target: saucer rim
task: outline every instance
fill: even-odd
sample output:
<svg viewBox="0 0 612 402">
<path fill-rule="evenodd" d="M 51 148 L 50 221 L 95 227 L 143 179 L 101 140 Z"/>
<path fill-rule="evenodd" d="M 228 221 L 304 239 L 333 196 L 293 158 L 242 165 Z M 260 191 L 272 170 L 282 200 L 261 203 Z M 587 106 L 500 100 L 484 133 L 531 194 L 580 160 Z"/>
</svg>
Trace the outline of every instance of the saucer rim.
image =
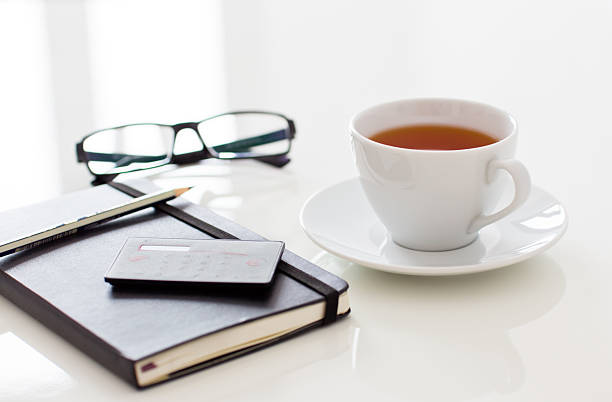
<svg viewBox="0 0 612 402">
<path fill-rule="evenodd" d="M 539 186 L 532 185 L 532 188 L 536 188 L 545 193 L 557 202 L 564 213 L 565 218 L 563 222 L 563 227 L 556 233 L 554 237 L 544 244 L 537 248 L 526 253 L 504 259 L 474 264 L 445 266 L 400 265 L 391 263 L 384 264 L 368 261 L 333 250 L 327 247 L 317 240 L 315 236 L 308 231 L 304 222 L 304 211 L 311 201 L 322 193 L 343 184 L 356 181 L 359 186 L 359 177 L 353 177 L 328 186 L 316 192 L 309 196 L 302 206 L 299 215 L 299 219 L 302 229 L 309 239 L 322 249 L 329 253 L 365 267 L 375 269 L 381 271 L 398 274 L 422 276 L 445 276 L 467 274 L 482 272 L 500 268 L 516 264 L 531 258 L 544 252 L 556 244 L 563 236 L 566 232 L 568 227 L 568 219 L 567 210 L 561 202 L 554 196 Z M 446 251 L 430 251 L 429 253 L 436 254 L 443 253 Z M 406 249 L 415 252 L 426 252 L 415 250 Z"/>
</svg>

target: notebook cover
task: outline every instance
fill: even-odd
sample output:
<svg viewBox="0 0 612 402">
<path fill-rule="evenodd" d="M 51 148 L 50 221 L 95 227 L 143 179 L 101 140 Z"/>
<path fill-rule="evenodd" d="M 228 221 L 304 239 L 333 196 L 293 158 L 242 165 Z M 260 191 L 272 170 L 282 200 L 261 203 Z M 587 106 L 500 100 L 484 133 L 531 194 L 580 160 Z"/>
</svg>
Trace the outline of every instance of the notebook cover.
<svg viewBox="0 0 612 402">
<path fill-rule="evenodd" d="M 127 237 L 152 237 L 206 239 L 210 236 L 164 213 L 148 208 L 77 234 L 32 249 L 0 258 L 0 293 L 116 374 L 138 387 L 132 366 L 134 362 L 189 341 L 244 323 L 295 308 L 323 301 L 323 296 L 285 275 L 278 275 L 268 292 L 254 294 L 183 292 L 158 290 L 152 291 L 115 289 L 104 281 L 104 276 Z M 128 201 L 131 197 L 105 184 L 24 208 L 0 213 L 0 243 L 21 236 Z M 168 203 L 243 239 L 263 239 L 259 235 L 203 207 L 179 198 Z M 348 284 L 343 280 L 285 249 L 283 259 L 297 268 L 323 281 L 341 293 L 348 289 Z M 181 374 L 188 373 L 267 345 L 262 344 L 202 364 Z M 146 179 L 125 183 L 147 194 L 159 189 Z"/>
</svg>

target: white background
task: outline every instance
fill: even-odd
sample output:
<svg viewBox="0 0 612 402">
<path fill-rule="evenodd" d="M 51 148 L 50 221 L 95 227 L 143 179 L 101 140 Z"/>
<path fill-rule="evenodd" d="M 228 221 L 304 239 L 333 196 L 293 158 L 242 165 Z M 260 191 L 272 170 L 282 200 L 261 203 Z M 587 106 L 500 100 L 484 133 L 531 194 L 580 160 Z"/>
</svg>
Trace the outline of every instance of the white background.
<svg viewBox="0 0 612 402">
<path fill-rule="evenodd" d="M 612 2 L 591 0 L 578 2 L 548 1 L 265 1 L 66 1 L 7 1 L 0 3 L 0 151 L 0 209 L 14 208 L 88 186 L 88 172 L 75 161 L 74 144 L 89 131 L 117 124 L 147 121 L 170 123 L 199 119 L 220 111 L 242 108 L 277 110 L 294 118 L 299 129 L 291 164 L 281 170 L 248 162 L 206 162 L 154 176 L 160 186 L 197 184 L 188 197 L 269 237 L 286 240 L 287 247 L 350 281 L 352 313 L 349 319 L 262 351 L 143 392 L 136 391 L 4 299 L 0 299 L 0 401 L 64 400 L 280 400 L 341 400 L 496 401 L 604 401 L 612 399 L 612 291 L 610 232 L 610 178 L 612 63 Z M 421 96 L 460 97 L 489 103 L 510 111 L 520 123 L 518 158 L 529 167 L 534 183 L 555 195 L 568 210 L 571 225 L 565 237 L 544 255 L 503 270 L 461 277 L 421 278 L 386 274 L 350 264 L 321 251 L 302 234 L 297 218 L 302 203 L 315 191 L 356 174 L 349 149 L 347 124 L 351 114 L 382 101 Z"/>
</svg>

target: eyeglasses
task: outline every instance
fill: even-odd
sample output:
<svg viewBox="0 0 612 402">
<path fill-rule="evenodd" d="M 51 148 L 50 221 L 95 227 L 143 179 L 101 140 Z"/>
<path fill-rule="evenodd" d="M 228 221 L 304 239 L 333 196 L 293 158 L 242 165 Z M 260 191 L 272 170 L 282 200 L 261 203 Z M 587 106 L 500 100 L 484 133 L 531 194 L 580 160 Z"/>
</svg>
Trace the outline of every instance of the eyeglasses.
<svg viewBox="0 0 612 402">
<path fill-rule="evenodd" d="M 95 182 L 108 182 L 123 173 L 154 168 L 169 164 L 189 164 L 208 158 L 229 159 L 255 159 L 280 168 L 290 161 L 287 155 L 296 132 L 294 122 L 281 114 L 269 112 L 253 111 L 235 111 L 210 117 L 198 122 L 190 122 L 171 125 L 145 123 L 125 125 L 96 131 L 84 137 L 76 146 L 77 160 L 86 164 L 87 168 L 96 178 Z"/>
</svg>

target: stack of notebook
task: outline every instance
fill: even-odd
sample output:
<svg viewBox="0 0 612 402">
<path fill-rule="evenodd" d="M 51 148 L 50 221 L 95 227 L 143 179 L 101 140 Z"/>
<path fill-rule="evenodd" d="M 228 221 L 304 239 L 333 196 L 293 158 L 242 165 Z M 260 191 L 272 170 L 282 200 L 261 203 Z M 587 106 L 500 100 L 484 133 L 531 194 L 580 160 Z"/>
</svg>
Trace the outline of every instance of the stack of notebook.
<svg viewBox="0 0 612 402">
<path fill-rule="evenodd" d="M 0 293 L 116 374 L 139 387 L 144 387 L 201 369 L 269 345 L 313 327 L 329 323 L 349 312 L 347 282 L 285 249 L 274 284 L 265 292 L 141 289 L 116 289 L 104 281 L 104 276 L 128 237 L 148 237 L 200 239 L 216 238 L 263 239 L 259 235 L 202 207 L 178 198 L 157 209 L 150 208 L 101 225 L 93 229 L 28 250 L 0 258 Z M 114 206 L 141 194 L 159 190 L 150 181 L 140 180 L 114 186 L 103 185 L 17 210 L 0 213 L 0 243 Z"/>
</svg>

